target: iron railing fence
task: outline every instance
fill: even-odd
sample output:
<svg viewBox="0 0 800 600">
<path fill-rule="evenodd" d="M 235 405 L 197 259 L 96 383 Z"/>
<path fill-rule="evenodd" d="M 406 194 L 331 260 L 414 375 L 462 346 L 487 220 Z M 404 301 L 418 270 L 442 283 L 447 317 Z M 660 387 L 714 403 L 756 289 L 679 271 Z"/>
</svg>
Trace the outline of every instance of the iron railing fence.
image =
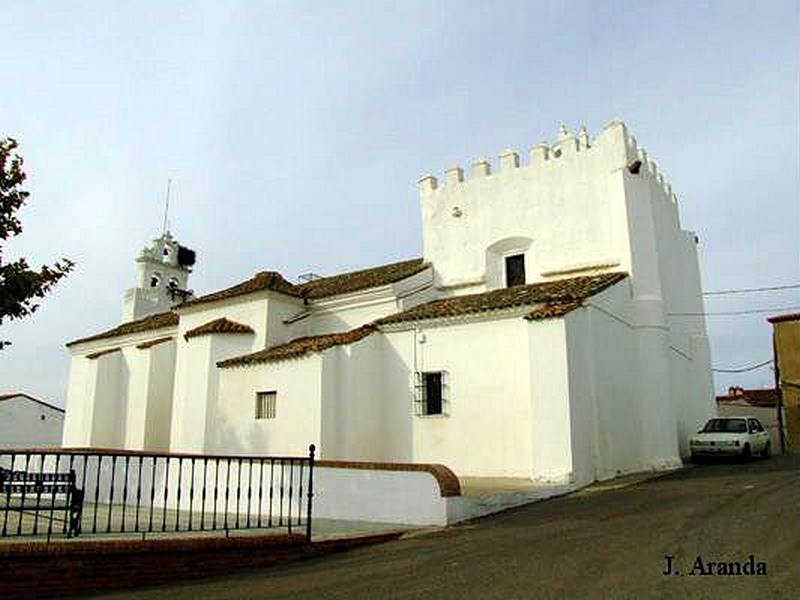
<svg viewBox="0 0 800 600">
<path fill-rule="evenodd" d="M 0 536 L 75 536 L 83 534 L 128 534 L 222 531 L 249 529 L 284 529 L 289 533 L 304 533 L 308 542 L 311 538 L 314 457 L 315 447 L 311 444 L 308 456 L 287 457 L 203 455 L 96 449 L 26 449 L 0 450 Z"/>
</svg>

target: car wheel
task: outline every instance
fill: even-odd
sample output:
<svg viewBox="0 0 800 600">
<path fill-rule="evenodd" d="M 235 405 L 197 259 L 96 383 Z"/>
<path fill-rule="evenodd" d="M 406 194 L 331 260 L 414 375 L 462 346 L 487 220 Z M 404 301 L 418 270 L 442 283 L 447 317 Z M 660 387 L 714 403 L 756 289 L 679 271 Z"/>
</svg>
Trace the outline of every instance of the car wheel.
<svg viewBox="0 0 800 600">
<path fill-rule="evenodd" d="M 749 461 L 751 457 L 751 451 L 749 443 L 746 443 L 743 448 L 741 456 L 742 461 Z"/>
<path fill-rule="evenodd" d="M 761 456 L 762 458 L 767 459 L 771 456 L 771 442 L 768 441 L 765 446 L 763 452 L 762 450 Z"/>
</svg>

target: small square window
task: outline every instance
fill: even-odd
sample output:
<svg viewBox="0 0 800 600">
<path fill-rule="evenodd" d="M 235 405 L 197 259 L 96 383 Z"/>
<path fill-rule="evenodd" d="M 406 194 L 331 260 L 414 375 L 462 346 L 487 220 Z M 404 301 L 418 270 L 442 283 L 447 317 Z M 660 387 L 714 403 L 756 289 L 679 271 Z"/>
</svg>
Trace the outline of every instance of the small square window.
<svg viewBox="0 0 800 600">
<path fill-rule="evenodd" d="M 255 419 L 276 419 L 276 407 L 277 393 L 273 391 L 268 392 L 258 392 L 256 396 Z"/>
<path fill-rule="evenodd" d="M 505 257 L 506 286 L 509 287 L 526 284 L 525 262 L 523 254 L 518 254 Z"/>
<path fill-rule="evenodd" d="M 415 403 L 415 411 L 418 416 L 425 416 L 446 415 L 448 402 L 446 393 L 447 387 L 446 377 L 447 373 L 443 371 L 417 373 L 417 385 Z"/>
</svg>

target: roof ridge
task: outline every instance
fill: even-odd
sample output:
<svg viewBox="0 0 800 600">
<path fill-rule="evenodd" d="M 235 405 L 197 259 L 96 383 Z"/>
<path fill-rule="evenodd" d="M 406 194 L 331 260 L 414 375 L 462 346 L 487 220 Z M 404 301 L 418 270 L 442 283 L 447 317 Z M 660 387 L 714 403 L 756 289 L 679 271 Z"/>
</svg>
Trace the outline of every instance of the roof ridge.
<svg viewBox="0 0 800 600">
<path fill-rule="evenodd" d="M 15 393 L 6 393 L 0 394 L 0 402 L 10 400 L 14 398 L 22 397 L 26 398 L 31 401 L 45 406 L 54 410 L 64 413 L 65 409 L 54 405 L 48 402 L 44 401 L 29 394 L 25 392 L 19 392 Z"/>
<path fill-rule="evenodd" d="M 389 263 L 367 267 L 360 268 L 331 275 L 321 276 L 317 279 L 312 280 L 301 284 L 297 284 L 297 287 L 302 287 L 316 282 L 334 278 L 356 275 L 375 270 L 413 263 L 421 262 L 421 261 L 425 260 L 421 257 L 410 259 L 406 259 Z"/>
<path fill-rule="evenodd" d="M 224 316 L 210 321 L 192 329 L 187 331 L 184 335 L 184 339 L 188 340 L 194 337 L 215 334 L 249 334 L 254 333 L 253 328 L 248 325 L 231 320 Z"/>
<path fill-rule="evenodd" d="M 315 279 L 296 286 L 304 298 L 321 298 L 388 285 L 407 278 L 423 270 L 428 266 L 423 257 L 418 257 L 391 263 L 358 269 Z"/>
</svg>

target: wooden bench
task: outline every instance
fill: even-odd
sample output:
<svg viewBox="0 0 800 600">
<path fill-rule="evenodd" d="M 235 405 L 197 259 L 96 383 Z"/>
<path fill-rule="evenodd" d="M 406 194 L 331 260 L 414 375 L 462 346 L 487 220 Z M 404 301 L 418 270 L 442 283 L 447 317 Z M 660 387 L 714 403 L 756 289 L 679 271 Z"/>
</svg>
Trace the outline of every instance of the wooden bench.
<svg viewBox="0 0 800 600">
<path fill-rule="evenodd" d="M 77 488 L 76 474 L 74 470 L 65 473 L 16 471 L 0 467 L 0 501 L 4 501 L 4 505 L 0 506 L 0 512 L 19 512 L 21 521 L 24 512 L 34 511 L 36 519 L 45 515 L 50 516 L 55 512 L 64 513 L 65 521 L 64 530 L 69 538 L 81 533 L 81 523 L 84 495 L 84 491 Z M 4 525 L 2 533 L 6 534 Z M 4 515 L 3 522 L 7 520 Z M 18 531 L 22 530 L 20 524 Z"/>
</svg>

